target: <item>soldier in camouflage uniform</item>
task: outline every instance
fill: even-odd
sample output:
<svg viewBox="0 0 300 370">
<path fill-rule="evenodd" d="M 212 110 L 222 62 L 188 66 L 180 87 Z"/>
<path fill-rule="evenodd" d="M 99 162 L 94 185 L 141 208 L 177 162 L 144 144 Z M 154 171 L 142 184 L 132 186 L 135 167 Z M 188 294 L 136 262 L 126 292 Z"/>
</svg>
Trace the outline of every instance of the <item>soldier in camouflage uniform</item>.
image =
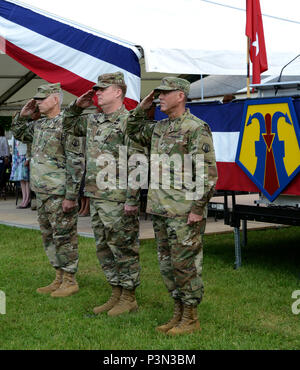
<svg viewBox="0 0 300 370">
<path fill-rule="evenodd" d="M 13 134 L 20 141 L 32 144 L 30 168 L 30 178 L 31 188 L 36 194 L 38 218 L 44 246 L 46 254 L 51 264 L 56 269 L 56 277 L 50 285 L 38 288 L 37 292 L 42 294 L 50 293 L 52 297 L 64 297 L 78 292 L 79 288 L 75 278 L 78 267 L 78 251 L 77 228 L 78 205 L 77 204 L 79 188 L 84 169 L 84 139 L 65 134 L 62 125 L 62 116 L 60 109 L 62 98 L 62 93 L 59 82 L 56 84 L 48 84 L 40 86 L 35 97 L 24 106 L 20 113 L 15 116 L 12 125 Z M 41 114 L 46 115 L 41 119 Z M 33 116 L 37 120 L 32 120 Z"/>
<path fill-rule="evenodd" d="M 124 169 L 119 161 L 120 148 L 128 148 L 125 161 L 129 155 L 136 152 L 143 152 L 143 148 L 130 141 L 125 134 L 125 125 L 129 112 L 125 109 L 123 102 L 126 92 L 126 86 L 122 72 L 99 75 L 97 85 L 70 105 L 65 111 L 63 124 L 66 131 L 75 135 L 86 136 L 86 161 L 85 196 L 90 198 L 91 220 L 95 238 L 97 256 L 106 278 L 112 289 L 112 293 L 110 299 L 102 305 L 94 308 L 95 315 L 106 311 L 111 317 L 127 312 L 135 311 L 138 307 L 135 296 L 135 289 L 140 283 L 139 246 L 138 241 L 139 224 L 138 220 L 139 194 L 137 190 L 127 190 L 127 185 L 120 188 L 121 183 L 120 172 Z M 99 176 L 107 164 L 100 160 L 106 156 L 112 156 L 116 166 L 116 172 L 112 180 L 116 182 L 111 188 L 108 182 L 102 187 L 99 183 Z M 81 114 L 83 109 L 93 105 L 93 95 L 96 94 L 99 103 L 104 113 L 90 114 Z"/>
<path fill-rule="evenodd" d="M 184 155 L 189 154 L 193 157 L 193 166 L 190 174 L 181 167 L 179 171 L 171 167 L 170 176 L 170 187 L 166 189 L 163 184 L 165 174 L 159 167 L 159 184 L 158 188 L 149 187 L 147 203 L 147 212 L 151 214 L 158 248 L 158 256 L 161 272 L 164 282 L 174 301 L 174 314 L 170 321 L 161 326 L 157 327 L 158 331 L 172 335 L 192 332 L 200 329 L 197 313 L 197 306 L 202 299 L 204 289 L 201 275 L 203 254 L 202 244 L 207 214 L 207 204 L 214 191 L 217 175 L 215 156 L 211 132 L 207 124 L 190 113 L 189 109 L 185 109 L 185 105 L 189 91 L 189 82 L 183 79 L 172 77 L 167 77 L 162 80 L 161 85 L 146 97 L 138 107 L 130 113 L 126 131 L 130 138 L 144 146 L 148 146 L 151 154 L 151 161 L 155 161 L 155 156 L 160 155 L 176 156 L 184 162 Z M 177 175 L 188 176 L 193 180 L 196 176 L 196 155 L 200 155 L 202 170 L 202 193 L 200 197 L 190 198 L 186 187 L 175 186 L 174 180 Z M 159 94 L 161 111 L 167 114 L 168 118 L 158 122 L 149 122 L 147 112 L 151 107 L 155 94 Z"/>
</svg>

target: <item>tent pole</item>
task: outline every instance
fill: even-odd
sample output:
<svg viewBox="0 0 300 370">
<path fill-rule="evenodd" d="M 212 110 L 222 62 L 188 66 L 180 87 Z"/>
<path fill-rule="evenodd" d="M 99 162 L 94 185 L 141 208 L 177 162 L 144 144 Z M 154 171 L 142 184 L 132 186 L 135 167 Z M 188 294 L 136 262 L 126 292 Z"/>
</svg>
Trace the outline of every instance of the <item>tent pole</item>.
<svg viewBox="0 0 300 370">
<path fill-rule="evenodd" d="M 23 76 L 22 76 L 20 80 L 16 82 L 16 83 L 0 96 L 0 106 L 3 104 L 18 91 L 33 79 L 36 77 L 36 74 L 31 71 L 30 71 Z"/>
</svg>

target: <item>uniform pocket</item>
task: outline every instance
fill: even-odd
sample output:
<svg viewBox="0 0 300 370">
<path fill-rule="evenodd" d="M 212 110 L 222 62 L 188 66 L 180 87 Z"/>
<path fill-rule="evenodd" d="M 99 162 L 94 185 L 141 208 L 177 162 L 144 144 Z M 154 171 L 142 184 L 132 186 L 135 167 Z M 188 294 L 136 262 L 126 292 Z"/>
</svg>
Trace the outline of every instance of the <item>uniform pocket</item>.
<svg viewBox="0 0 300 370">
<path fill-rule="evenodd" d="M 170 154 L 171 152 L 176 153 L 187 153 L 187 140 L 185 136 L 183 135 L 170 135 L 162 138 L 159 144 L 159 152 L 162 153 Z"/>
<path fill-rule="evenodd" d="M 43 131 L 39 132 L 39 136 L 37 144 L 38 148 L 36 148 L 40 151 L 42 151 L 51 156 L 55 156 L 60 153 L 61 153 L 61 134 L 55 130 L 48 129 Z"/>
<path fill-rule="evenodd" d="M 65 149 L 70 152 L 72 152 L 76 154 L 81 154 L 83 151 L 83 141 L 78 137 L 72 135 L 68 135 L 66 139 Z"/>
</svg>

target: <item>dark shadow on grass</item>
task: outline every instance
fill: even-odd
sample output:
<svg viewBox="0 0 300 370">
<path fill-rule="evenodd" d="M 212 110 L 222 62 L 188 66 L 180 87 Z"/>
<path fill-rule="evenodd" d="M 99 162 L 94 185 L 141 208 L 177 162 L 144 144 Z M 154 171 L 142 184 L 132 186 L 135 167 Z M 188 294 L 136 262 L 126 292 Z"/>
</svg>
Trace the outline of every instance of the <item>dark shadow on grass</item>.
<svg viewBox="0 0 300 370">
<path fill-rule="evenodd" d="M 288 228 L 269 229 L 265 230 L 248 231 L 248 242 L 246 246 L 241 247 L 242 267 L 254 265 L 262 269 L 274 271 L 274 268 L 284 271 L 288 271 L 294 275 L 298 279 L 300 279 L 300 227 L 290 227 Z M 226 264 L 234 266 L 235 257 L 234 234 L 226 234 L 205 236 L 204 249 L 205 256 L 220 260 Z"/>
</svg>

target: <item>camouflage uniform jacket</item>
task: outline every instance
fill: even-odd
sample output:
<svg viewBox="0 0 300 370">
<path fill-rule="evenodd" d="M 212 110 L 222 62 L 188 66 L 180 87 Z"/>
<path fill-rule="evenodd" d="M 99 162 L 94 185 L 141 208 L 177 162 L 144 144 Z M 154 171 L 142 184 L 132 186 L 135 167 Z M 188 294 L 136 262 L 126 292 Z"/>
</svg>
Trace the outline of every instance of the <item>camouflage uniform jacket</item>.
<svg viewBox="0 0 300 370">
<path fill-rule="evenodd" d="M 12 130 L 14 137 L 25 143 L 32 143 L 31 148 L 30 177 L 31 189 L 35 192 L 54 195 L 64 195 L 67 200 L 76 200 L 78 197 L 79 189 L 84 170 L 84 139 L 65 134 L 62 125 L 62 113 L 51 119 L 46 117 L 35 121 L 30 120 L 17 114 L 14 119 L 12 125 Z"/>
<path fill-rule="evenodd" d="M 63 126 L 67 133 L 71 133 L 76 136 L 86 136 L 86 166 L 85 189 L 85 195 L 92 198 L 120 202 L 126 202 L 127 205 L 135 206 L 139 205 L 139 190 L 127 188 L 127 174 L 124 179 L 126 184 L 120 185 L 120 170 L 129 172 L 131 168 L 124 168 L 127 164 L 127 159 L 131 154 L 138 153 L 144 153 L 143 147 L 131 141 L 125 133 L 125 123 L 128 117 L 129 113 L 124 106 L 112 114 L 96 113 L 98 114 L 81 114 L 83 109 L 77 106 L 75 101 L 65 109 L 64 114 Z M 114 185 L 105 189 L 97 185 L 97 177 L 102 170 L 107 166 L 107 163 L 100 163 L 99 156 L 114 156 L 116 173 Z M 127 155 L 124 159 L 126 160 L 126 164 L 119 163 L 120 148 L 123 147 L 122 150 L 126 149 Z"/>
<path fill-rule="evenodd" d="M 182 187 L 178 189 L 174 184 L 174 165 L 172 170 L 172 165 L 170 172 L 170 186 L 167 190 L 162 187 L 161 167 L 159 170 L 159 185 L 157 190 L 150 184 L 148 192 L 147 207 L 147 212 L 153 214 L 168 217 L 186 216 L 190 212 L 207 217 L 207 204 L 214 192 L 215 186 L 217 179 L 217 171 L 212 136 L 209 126 L 203 121 L 190 113 L 189 108 L 177 119 L 171 120 L 168 118 L 157 122 L 149 121 L 144 110 L 139 106 L 131 112 L 128 119 L 126 132 L 132 140 L 149 147 L 152 162 L 155 154 L 159 156 L 166 154 L 171 157 L 175 154 L 180 156 L 182 165 L 176 176 L 179 174 L 182 179 Z M 195 180 L 195 158 L 197 154 L 203 155 L 203 162 L 201 179 L 203 187 L 200 199 L 191 200 L 187 199 L 187 194 L 188 188 L 185 187 L 184 180 L 184 154 L 188 154 L 192 155 L 192 160 L 193 168 L 190 172 L 190 180 Z M 153 176 L 151 173 L 151 181 L 153 181 Z"/>
</svg>

